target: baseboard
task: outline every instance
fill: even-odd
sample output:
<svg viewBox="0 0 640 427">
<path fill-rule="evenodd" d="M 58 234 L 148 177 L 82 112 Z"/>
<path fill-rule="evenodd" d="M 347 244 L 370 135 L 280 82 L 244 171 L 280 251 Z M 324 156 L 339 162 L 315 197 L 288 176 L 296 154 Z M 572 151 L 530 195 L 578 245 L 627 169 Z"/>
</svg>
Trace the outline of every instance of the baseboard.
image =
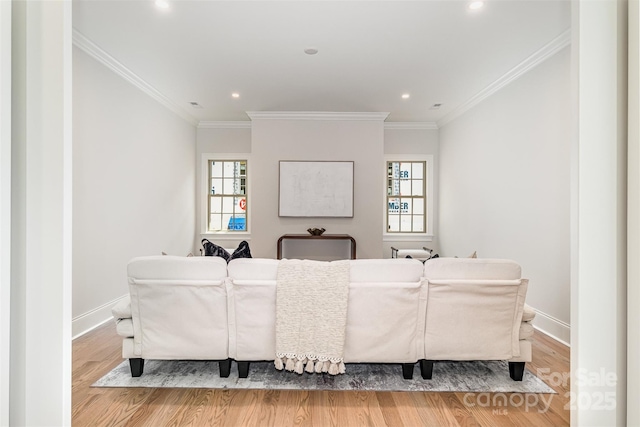
<svg viewBox="0 0 640 427">
<path fill-rule="evenodd" d="M 72 339 L 79 337 L 112 319 L 111 308 L 120 301 L 128 296 L 128 294 L 120 297 L 103 305 L 72 319 Z"/>
<path fill-rule="evenodd" d="M 534 308 L 536 315 L 532 323 L 533 323 L 534 328 L 560 342 L 570 347 L 570 325 L 567 323 L 553 317 Z"/>
</svg>

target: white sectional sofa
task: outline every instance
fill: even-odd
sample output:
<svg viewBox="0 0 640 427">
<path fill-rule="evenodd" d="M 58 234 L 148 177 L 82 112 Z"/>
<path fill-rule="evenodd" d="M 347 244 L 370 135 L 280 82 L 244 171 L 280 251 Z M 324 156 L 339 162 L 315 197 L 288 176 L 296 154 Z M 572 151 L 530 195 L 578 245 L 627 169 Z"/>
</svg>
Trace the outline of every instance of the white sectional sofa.
<svg viewBox="0 0 640 427">
<path fill-rule="evenodd" d="M 454 258 L 439 258 L 422 263 L 414 259 L 351 259 L 344 351 L 344 363 L 402 363 L 404 378 L 411 378 L 415 363 L 419 361 L 423 378 L 431 378 L 434 360 L 508 360 L 511 378 L 521 381 L 525 362 L 531 361 L 532 310 L 525 308 L 527 280 L 521 278 L 520 265 L 507 260 Z M 276 278 L 279 261 L 271 259 L 234 259 L 228 265 L 218 257 L 188 257 L 154 256 L 133 259 L 128 266 L 130 297 L 113 308 L 118 333 L 123 337 L 123 358 L 129 358 L 133 377 L 142 375 L 144 359 L 187 359 L 220 360 L 220 376 L 228 376 L 231 358 L 237 362 L 240 377 L 247 377 L 250 361 L 275 360 L 276 306 Z"/>
</svg>

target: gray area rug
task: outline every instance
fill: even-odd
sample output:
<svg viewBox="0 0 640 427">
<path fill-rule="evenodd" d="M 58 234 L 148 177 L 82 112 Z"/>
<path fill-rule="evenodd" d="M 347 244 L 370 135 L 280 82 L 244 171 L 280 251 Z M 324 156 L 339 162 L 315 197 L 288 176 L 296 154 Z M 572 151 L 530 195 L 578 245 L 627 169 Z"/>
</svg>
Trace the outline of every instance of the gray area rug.
<svg viewBox="0 0 640 427">
<path fill-rule="evenodd" d="M 164 388 L 257 389 L 298 390 L 352 390 L 387 391 L 475 392 L 555 393 L 556 392 L 530 372 L 526 370 L 522 382 L 513 381 L 509 376 L 507 361 L 441 362 L 434 363 L 432 380 L 423 380 L 417 363 L 415 368 L 413 380 L 403 380 L 401 364 L 346 364 L 346 373 L 342 375 L 314 374 L 305 373 L 301 375 L 291 372 L 275 370 L 273 362 L 251 362 L 248 378 L 238 378 L 236 363 L 232 363 L 231 375 L 227 378 L 219 378 L 218 362 L 200 361 L 168 361 L 146 360 L 143 375 L 137 378 L 131 378 L 128 361 L 125 361 L 91 386 L 96 387 L 141 387 Z"/>
</svg>

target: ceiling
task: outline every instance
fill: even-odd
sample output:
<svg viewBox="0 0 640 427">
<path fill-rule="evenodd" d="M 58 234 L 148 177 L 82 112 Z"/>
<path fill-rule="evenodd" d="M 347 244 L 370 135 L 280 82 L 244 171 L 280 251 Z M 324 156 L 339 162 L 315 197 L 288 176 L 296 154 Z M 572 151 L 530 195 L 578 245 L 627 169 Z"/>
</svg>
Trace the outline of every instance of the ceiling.
<svg viewBox="0 0 640 427">
<path fill-rule="evenodd" d="M 468 8 L 469 2 L 460 0 L 392 1 L 210 1 L 170 0 L 168 9 L 159 9 L 152 0 L 74 0 L 73 11 L 74 40 L 82 36 L 97 50 L 155 91 L 168 103 L 195 122 L 218 121 L 249 121 L 246 111 L 390 112 L 386 122 L 441 122 L 460 111 L 501 82 L 507 82 L 535 58 L 541 58 L 562 40 L 567 40 L 570 24 L 570 2 L 566 0 L 486 0 L 483 8 L 473 11 Z M 314 47 L 319 53 L 310 56 L 303 51 Z M 200 108 L 194 108 L 190 102 L 197 102 Z"/>
</svg>

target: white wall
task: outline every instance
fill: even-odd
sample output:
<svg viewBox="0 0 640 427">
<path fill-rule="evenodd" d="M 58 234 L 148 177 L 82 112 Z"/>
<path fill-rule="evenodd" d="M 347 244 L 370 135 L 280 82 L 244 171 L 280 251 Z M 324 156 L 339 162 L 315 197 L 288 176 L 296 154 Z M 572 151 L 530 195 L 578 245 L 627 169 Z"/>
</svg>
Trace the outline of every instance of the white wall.
<svg viewBox="0 0 640 427">
<path fill-rule="evenodd" d="M 74 47 L 73 112 L 74 116 L 73 225 L 73 301 L 74 335 L 108 317 L 112 302 L 128 293 L 125 265 L 132 257 L 145 255 L 159 255 L 162 251 L 175 255 L 186 255 L 194 250 L 195 208 L 195 157 L 195 128 L 79 49 Z"/>
<path fill-rule="evenodd" d="M 566 48 L 440 130 L 440 158 L 439 229 L 441 254 L 447 256 L 466 256 L 474 251 L 481 257 L 501 257 L 513 259 L 522 264 L 524 277 L 530 278 L 527 302 L 540 312 L 535 322 L 538 326 L 565 341 L 569 342 L 570 302 L 570 178 L 571 132 L 570 49 Z M 601 248 L 593 247 L 595 253 Z"/>
<path fill-rule="evenodd" d="M 276 242 L 283 233 L 305 233 L 308 227 L 325 227 L 328 233 L 351 235 L 357 240 L 358 258 L 376 258 L 382 256 L 382 221 L 381 208 L 383 201 L 384 170 L 383 153 L 383 120 L 306 120 L 261 119 L 252 121 L 252 129 L 198 129 L 198 153 L 251 153 L 248 173 L 250 182 L 249 192 L 251 248 L 253 256 L 274 258 L 276 254 Z M 278 218 L 278 160 L 354 160 L 355 190 L 354 218 Z M 196 234 L 199 243 L 201 228 Z"/>
</svg>

